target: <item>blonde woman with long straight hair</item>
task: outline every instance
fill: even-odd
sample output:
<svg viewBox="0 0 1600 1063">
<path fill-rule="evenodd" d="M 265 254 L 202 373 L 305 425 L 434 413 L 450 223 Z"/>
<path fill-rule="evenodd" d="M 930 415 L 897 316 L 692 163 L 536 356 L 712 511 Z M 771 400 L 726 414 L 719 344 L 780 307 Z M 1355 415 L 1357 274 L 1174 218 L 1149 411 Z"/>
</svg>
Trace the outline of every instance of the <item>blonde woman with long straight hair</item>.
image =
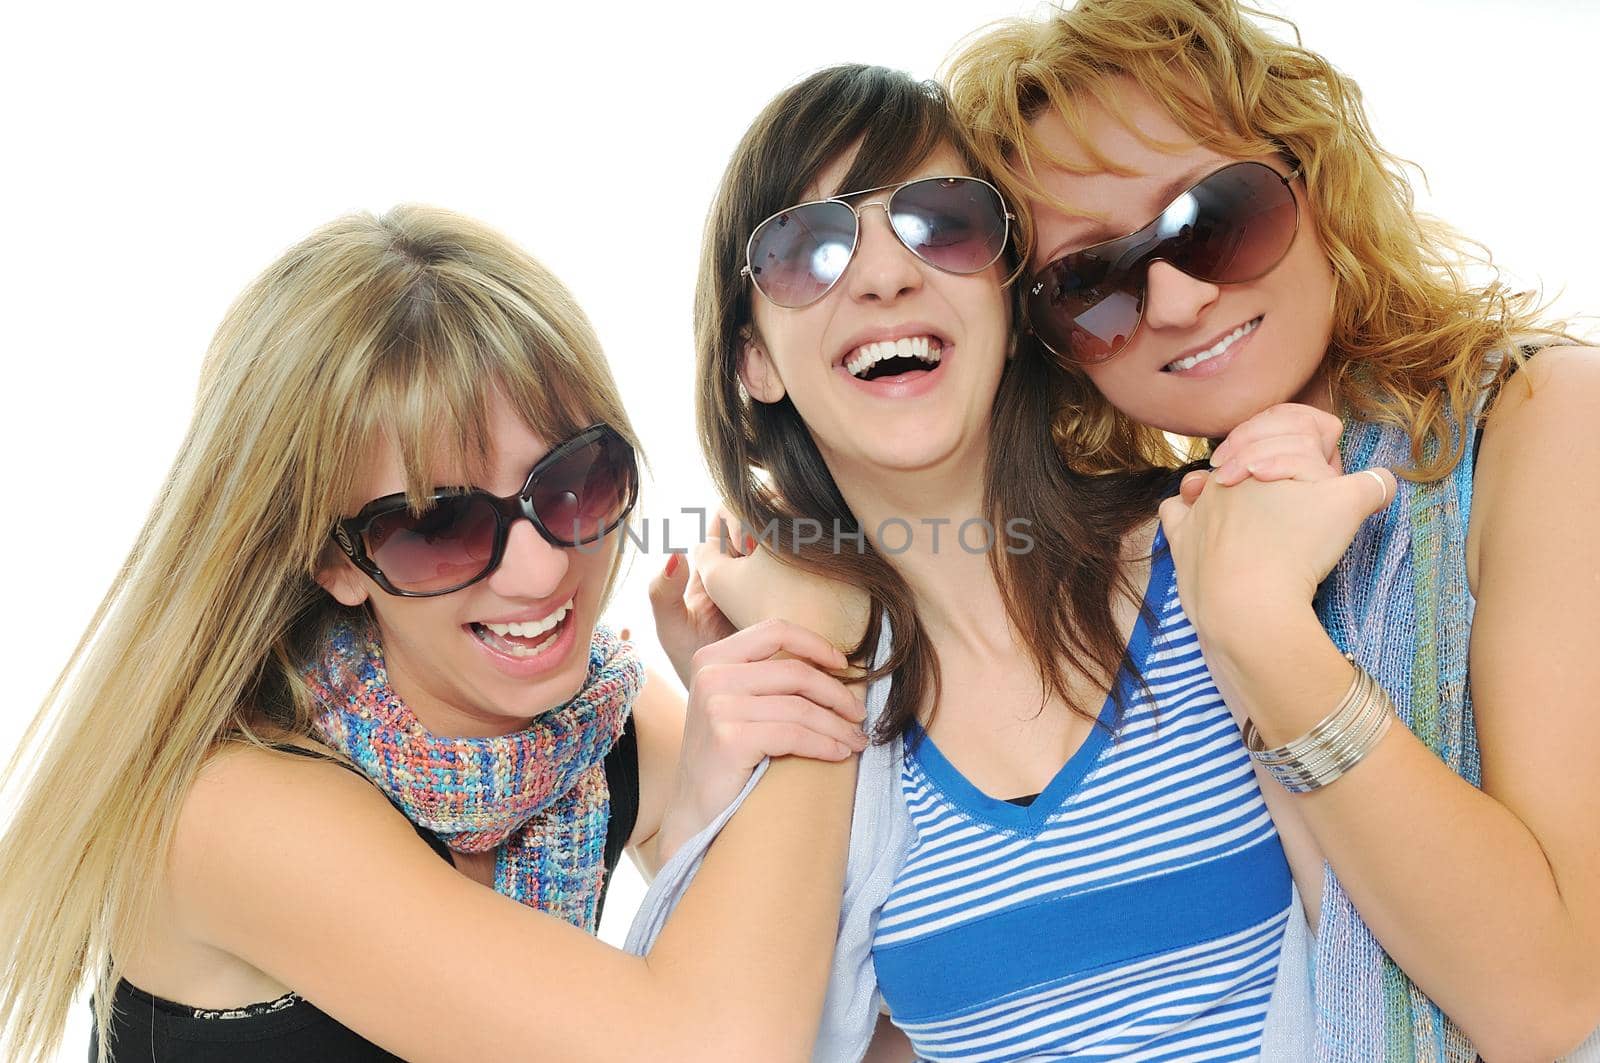
<svg viewBox="0 0 1600 1063">
<path fill-rule="evenodd" d="M 263 273 L 227 314 L 205 362 L 193 423 L 149 520 L 5 777 L 18 808 L 0 843 L 0 1037 L 7 1060 L 49 1059 L 76 991 L 93 981 L 99 1059 L 590 1059 L 803 1058 L 816 1027 L 841 875 L 860 705 L 831 673 L 844 659 L 820 638 L 779 623 L 712 643 L 694 661 L 683 769 L 678 769 L 684 707 L 644 676 L 630 646 L 596 623 L 618 568 L 620 531 L 638 489 L 633 433 L 590 325 L 557 279 L 491 229 L 444 211 L 412 207 L 341 219 L 310 236 Z M 762 754 L 790 752 L 823 762 L 778 764 L 704 866 L 694 894 L 647 960 L 622 954 L 591 937 L 609 871 L 624 845 L 651 867 L 727 801 Z"/>
</svg>

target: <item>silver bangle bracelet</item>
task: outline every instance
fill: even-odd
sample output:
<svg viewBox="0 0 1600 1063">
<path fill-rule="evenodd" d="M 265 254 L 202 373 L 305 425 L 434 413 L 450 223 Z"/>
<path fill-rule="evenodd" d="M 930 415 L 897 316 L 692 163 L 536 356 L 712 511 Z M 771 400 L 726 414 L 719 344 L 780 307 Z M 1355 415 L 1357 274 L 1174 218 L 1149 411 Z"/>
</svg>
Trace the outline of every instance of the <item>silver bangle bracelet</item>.
<svg viewBox="0 0 1600 1063">
<path fill-rule="evenodd" d="M 1392 701 L 1368 672 L 1345 654 L 1357 671 L 1348 690 L 1332 712 L 1300 737 L 1280 747 L 1267 748 L 1251 720 L 1246 720 L 1242 731 L 1247 752 L 1289 793 L 1303 793 L 1322 788 L 1341 777 L 1369 754 L 1385 736 L 1395 717 Z"/>
</svg>

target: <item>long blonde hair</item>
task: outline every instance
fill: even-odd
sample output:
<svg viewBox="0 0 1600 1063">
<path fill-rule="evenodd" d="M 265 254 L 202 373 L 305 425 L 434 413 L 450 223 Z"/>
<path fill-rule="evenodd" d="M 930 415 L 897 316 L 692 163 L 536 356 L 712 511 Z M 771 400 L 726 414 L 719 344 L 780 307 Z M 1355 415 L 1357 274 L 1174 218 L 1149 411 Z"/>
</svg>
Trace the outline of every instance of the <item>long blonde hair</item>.
<svg viewBox="0 0 1600 1063">
<path fill-rule="evenodd" d="M 441 462 L 482 470 L 493 446 L 487 426 L 488 395 L 497 387 L 528 424 L 552 442 L 600 420 L 636 442 L 592 328 L 565 288 L 541 265 L 482 224 L 441 210 L 407 205 L 380 216 L 353 214 L 318 230 L 269 267 L 227 312 L 205 360 L 192 424 L 137 541 L 5 772 L 4 786 L 19 803 L 0 845 L 0 1046 L 6 1059 L 46 1059 L 59 1043 L 70 1002 L 86 977 L 94 978 L 102 1055 L 111 994 L 124 956 L 139 936 L 180 805 L 205 759 L 224 741 L 259 741 L 262 730 L 307 734 L 310 704 L 295 664 L 340 608 L 312 579 L 328 556 L 329 534 L 378 440 L 392 440 L 404 470 L 407 491 L 420 501 Z"/>
<path fill-rule="evenodd" d="M 1128 77 L 1152 95 L 1193 139 L 1237 158 L 1286 151 L 1301 162 L 1320 237 L 1331 261 L 1336 287 L 1332 341 L 1327 356 L 1334 393 L 1356 419 L 1397 425 L 1409 431 L 1416 468 L 1405 475 L 1426 481 L 1444 476 L 1460 457 L 1462 433 L 1451 430 L 1471 418 L 1485 386 L 1496 387 L 1518 362 L 1517 341 L 1563 338 L 1555 326 L 1541 326 L 1532 294 L 1513 292 L 1492 271 L 1486 283 L 1470 281 L 1468 271 L 1489 266 L 1480 249 L 1437 221 L 1416 215 L 1402 161 L 1377 145 L 1357 86 L 1320 56 L 1302 47 L 1289 21 L 1227 0 L 1082 0 L 1045 18 L 1009 20 L 980 33 L 946 67 L 952 102 L 986 168 L 998 176 L 1018 214 L 1025 259 L 1033 229 L 1025 208 L 1031 197 L 1073 211 L 1043 189 L 1039 171 L 1048 167 L 1083 171 L 1040 145 L 1029 123 L 1047 108 L 1056 109 L 1099 167 L 1120 173 L 1085 136 L 1081 106 L 1087 99 L 1120 116 L 1117 80 Z M 1110 472 L 1145 468 L 1162 453 L 1159 433 L 1120 414 L 1073 366 L 1066 366 L 1070 395 L 1054 431 L 1069 461 L 1086 472 Z M 1255 20 L 1277 22 L 1293 32 L 1294 44 L 1279 39 Z"/>
</svg>

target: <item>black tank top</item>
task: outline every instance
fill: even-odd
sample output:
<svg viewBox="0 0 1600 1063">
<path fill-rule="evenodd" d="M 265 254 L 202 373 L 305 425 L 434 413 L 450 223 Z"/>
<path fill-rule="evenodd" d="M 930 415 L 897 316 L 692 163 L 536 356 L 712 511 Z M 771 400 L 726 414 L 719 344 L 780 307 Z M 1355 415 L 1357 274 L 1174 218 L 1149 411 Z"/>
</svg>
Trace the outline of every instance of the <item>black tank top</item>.
<svg viewBox="0 0 1600 1063">
<path fill-rule="evenodd" d="M 362 1063 L 400 1059 L 349 1029 L 293 993 L 273 1001 L 227 1009 L 198 1009 L 156 997 L 122 979 L 115 988 L 109 1036 L 112 1063 L 301 1063 L 305 1061 Z M 603 860 L 605 871 L 599 902 L 602 909 L 613 871 L 636 824 L 640 796 L 636 729 L 630 714 L 623 733 L 603 762 L 611 803 Z M 446 861 L 454 863 L 450 850 L 433 832 L 413 824 L 418 835 Z M 296 746 L 282 745 L 273 747 L 297 755 L 325 759 L 325 755 Z M 97 1058 L 98 1040 L 92 1034 L 88 1057 L 91 1063 Z M 359 773 L 353 766 L 334 761 Z"/>
</svg>

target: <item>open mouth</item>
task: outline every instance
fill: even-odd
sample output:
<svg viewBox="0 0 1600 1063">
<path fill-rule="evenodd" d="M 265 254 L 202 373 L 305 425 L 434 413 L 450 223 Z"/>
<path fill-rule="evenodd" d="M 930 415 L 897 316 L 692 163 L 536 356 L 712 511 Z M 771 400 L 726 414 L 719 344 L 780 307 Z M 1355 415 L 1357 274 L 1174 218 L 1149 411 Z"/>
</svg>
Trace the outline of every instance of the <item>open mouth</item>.
<svg viewBox="0 0 1600 1063">
<path fill-rule="evenodd" d="M 1238 342 L 1255 331 L 1263 319 L 1264 315 L 1254 318 L 1217 340 L 1214 344 L 1202 351 L 1177 359 L 1163 367 L 1162 372 L 1185 372 L 1223 355 Z"/>
<path fill-rule="evenodd" d="M 564 605 L 540 620 L 516 623 L 473 623 L 469 625 L 474 636 L 491 649 L 511 657 L 526 658 L 538 656 L 554 645 L 564 632 L 566 623 L 573 610 L 574 599 L 569 599 Z"/>
<path fill-rule="evenodd" d="M 930 373 L 940 365 L 943 343 L 936 337 L 923 335 L 864 344 L 850 353 L 844 361 L 845 370 L 858 379 L 870 382 Z"/>
</svg>

